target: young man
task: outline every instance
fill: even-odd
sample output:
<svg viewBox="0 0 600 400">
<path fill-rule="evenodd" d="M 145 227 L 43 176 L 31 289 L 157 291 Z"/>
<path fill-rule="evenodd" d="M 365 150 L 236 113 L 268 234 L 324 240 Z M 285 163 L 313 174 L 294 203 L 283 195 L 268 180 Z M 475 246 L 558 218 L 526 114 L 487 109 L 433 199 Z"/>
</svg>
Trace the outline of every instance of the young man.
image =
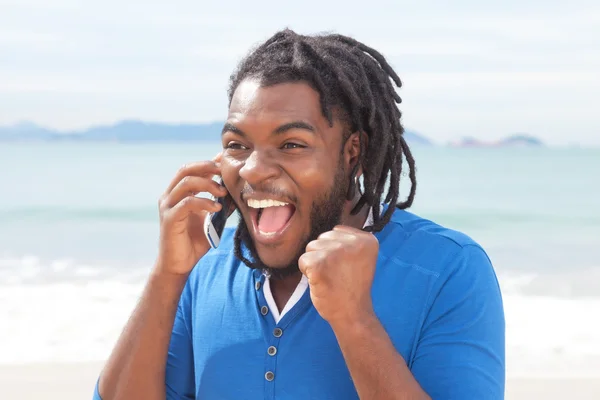
<svg viewBox="0 0 600 400">
<path fill-rule="evenodd" d="M 470 238 L 405 211 L 413 201 L 416 185 L 414 160 L 405 141 L 397 103 L 401 102 L 391 81 L 400 86 L 400 80 L 380 54 L 357 41 L 340 35 L 302 36 L 287 30 L 278 33 L 245 58 L 231 78 L 229 114 L 222 133 L 223 152 L 214 160 L 188 164 L 178 172 L 160 200 L 161 239 L 158 258 L 142 296 L 99 378 L 95 399 L 123 399 L 500 399 L 504 397 L 505 359 L 503 303 L 494 270 L 484 250 Z M 220 211 L 220 204 L 193 196 L 200 192 L 231 197 L 241 218 L 237 230 L 226 229 L 218 248 L 210 250 L 202 228 L 207 212 Z M 403 159 L 407 160 L 411 189 L 407 201 L 397 203 Z M 214 175 L 222 176 L 223 186 L 212 180 Z"/>
</svg>

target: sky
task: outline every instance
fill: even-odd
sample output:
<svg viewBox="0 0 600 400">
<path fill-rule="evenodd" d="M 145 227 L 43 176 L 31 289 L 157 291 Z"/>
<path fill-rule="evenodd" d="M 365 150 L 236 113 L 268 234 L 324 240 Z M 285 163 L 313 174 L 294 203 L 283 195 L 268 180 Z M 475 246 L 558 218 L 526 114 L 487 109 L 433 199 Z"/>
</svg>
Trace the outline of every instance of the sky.
<svg viewBox="0 0 600 400">
<path fill-rule="evenodd" d="M 225 120 L 227 112 L 226 94 L 230 73 L 247 52 L 279 30 L 287 27 L 303 34 L 334 32 L 349 35 L 382 52 L 401 78 L 403 124 L 442 144 L 468 135 L 490 141 L 515 133 L 529 133 L 552 145 L 600 145 L 600 3 L 596 0 L 558 1 L 554 0 L 455 1 L 328 1 L 320 0 L 284 1 L 108 0 L 101 1 L 47 0 L 0 0 L 0 126 L 26 121 L 61 130 L 79 129 L 100 124 L 111 124 L 127 118 L 161 122 L 204 122 Z"/>
</svg>

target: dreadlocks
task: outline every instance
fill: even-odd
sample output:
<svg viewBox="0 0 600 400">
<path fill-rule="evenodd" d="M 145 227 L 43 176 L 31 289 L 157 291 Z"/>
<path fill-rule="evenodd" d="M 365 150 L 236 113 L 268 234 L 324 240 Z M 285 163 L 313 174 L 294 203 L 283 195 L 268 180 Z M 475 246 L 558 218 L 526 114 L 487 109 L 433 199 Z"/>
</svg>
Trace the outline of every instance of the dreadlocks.
<svg viewBox="0 0 600 400">
<path fill-rule="evenodd" d="M 368 140 L 361 133 L 361 150 L 359 161 L 351 172 L 350 183 L 354 182 L 359 165 L 363 170 L 364 189 L 359 187 L 361 197 L 351 213 L 356 214 L 366 203 L 373 208 L 374 224 L 363 229 L 367 231 L 380 231 L 389 222 L 395 207 L 390 207 L 381 215 L 380 204 L 388 177 L 391 182 L 383 203 L 392 204 L 401 209 L 406 209 L 412 205 L 416 189 L 415 161 L 403 135 L 404 129 L 401 123 L 401 113 L 395 103 L 402 102 L 390 80 L 401 88 L 401 81 L 382 55 L 375 50 L 349 37 L 337 34 L 310 36 L 300 35 L 287 29 L 277 33 L 250 53 L 239 65 L 231 78 L 228 93 L 230 103 L 237 87 L 245 78 L 257 78 L 264 87 L 281 83 L 303 81 L 319 93 L 322 113 L 332 126 L 334 110 L 339 110 L 350 129 L 346 137 L 353 132 L 365 132 Z M 409 167 L 410 191 L 406 200 L 398 203 L 400 180 L 405 155 Z"/>
</svg>

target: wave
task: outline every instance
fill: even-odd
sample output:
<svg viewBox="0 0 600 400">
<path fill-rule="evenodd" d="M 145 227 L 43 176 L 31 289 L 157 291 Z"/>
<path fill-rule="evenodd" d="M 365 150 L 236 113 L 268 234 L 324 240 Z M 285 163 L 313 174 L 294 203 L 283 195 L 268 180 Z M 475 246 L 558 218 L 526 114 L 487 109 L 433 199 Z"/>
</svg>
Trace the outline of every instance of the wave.
<svg viewBox="0 0 600 400">
<path fill-rule="evenodd" d="M 58 283 L 63 284 L 76 284 L 94 281 L 102 281 L 107 280 L 127 283 L 138 282 L 144 278 L 149 270 L 149 264 L 140 262 L 136 263 L 129 261 L 107 263 L 83 262 L 68 258 L 45 260 L 33 255 L 28 255 L 20 257 L 0 257 L 0 285 L 15 286 L 41 285 Z"/>
<path fill-rule="evenodd" d="M 0 365 L 42 362 L 102 361 L 107 357 L 138 299 L 150 269 L 148 265 L 129 265 L 85 263 L 70 259 L 43 260 L 31 255 L 26 257 L 0 258 L 0 321 L 11 321 L 0 332 Z M 543 282 L 550 282 L 551 278 L 538 274 L 520 274 L 511 272 L 499 274 L 505 307 L 506 325 L 507 367 L 511 375 L 570 373 L 577 375 L 593 373 L 587 358 L 600 358 L 600 320 L 593 317 L 600 308 L 600 297 L 566 297 L 566 293 L 539 293 L 530 289 Z M 600 266 L 588 270 L 593 275 L 569 275 L 573 282 L 597 281 L 600 271 Z M 556 279 L 563 287 L 572 284 L 564 276 Z"/>
</svg>

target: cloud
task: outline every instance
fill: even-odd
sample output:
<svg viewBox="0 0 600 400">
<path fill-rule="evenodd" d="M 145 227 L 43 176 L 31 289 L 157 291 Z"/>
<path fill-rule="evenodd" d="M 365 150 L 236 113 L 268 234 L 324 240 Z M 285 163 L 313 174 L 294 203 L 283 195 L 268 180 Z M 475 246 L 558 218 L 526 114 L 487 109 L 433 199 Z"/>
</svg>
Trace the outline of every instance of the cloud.
<svg viewBox="0 0 600 400">
<path fill-rule="evenodd" d="M 405 83 L 400 93 L 404 101 L 402 107 L 407 123 L 440 140 L 459 134 L 499 135 L 509 131 L 530 129 L 534 133 L 560 144 L 568 126 L 577 126 L 576 139 L 588 143 L 599 143 L 600 122 L 593 119 L 592 104 L 599 104 L 600 36 L 600 5 L 590 0 L 565 3 L 555 0 L 525 2 L 514 0 L 496 3 L 459 0 L 449 3 L 434 1 L 370 1 L 368 7 L 311 0 L 301 3 L 262 2 L 260 8 L 254 3 L 238 0 L 215 2 L 108 1 L 87 4 L 74 0 L 0 0 L 0 123 L 10 123 L 20 119 L 29 119 L 59 127 L 129 118 L 171 118 L 175 120 L 207 120 L 220 118 L 229 74 L 247 50 L 279 29 L 289 26 L 301 33 L 335 31 L 351 35 L 383 52 Z M 77 117 L 68 111 L 74 107 L 78 109 Z"/>
</svg>

